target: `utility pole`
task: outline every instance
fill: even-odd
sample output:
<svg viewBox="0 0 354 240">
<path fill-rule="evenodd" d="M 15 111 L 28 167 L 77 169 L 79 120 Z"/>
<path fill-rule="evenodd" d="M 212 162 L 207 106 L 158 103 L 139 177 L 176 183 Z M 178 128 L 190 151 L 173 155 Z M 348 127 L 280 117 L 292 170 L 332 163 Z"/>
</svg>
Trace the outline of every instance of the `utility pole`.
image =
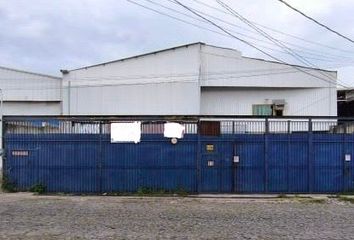
<svg viewBox="0 0 354 240">
<path fill-rule="evenodd" d="M 2 172 L 3 162 L 3 155 L 4 151 L 3 146 L 3 102 L 4 98 L 3 94 L 3 91 L 0 87 L 0 173 L 1 171 L 0 176 Z"/>
</svg>

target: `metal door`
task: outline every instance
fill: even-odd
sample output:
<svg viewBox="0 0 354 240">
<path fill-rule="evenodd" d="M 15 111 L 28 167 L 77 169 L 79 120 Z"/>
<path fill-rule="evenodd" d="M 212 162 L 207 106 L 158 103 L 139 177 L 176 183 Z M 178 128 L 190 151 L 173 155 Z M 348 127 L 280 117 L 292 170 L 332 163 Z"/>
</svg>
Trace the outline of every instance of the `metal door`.
<svg viewBox="0 0 354 240">
<path fill-rule="evenodd" d="M 234 147 L 233 170 L 233 191 L 239 193 L 260 193 L 265 192 L 265 185 L 266 181 L 265 166 L 264 141 L 253 141 L 251 142 L 243 141 L 235 143 Z"/>
</svg>

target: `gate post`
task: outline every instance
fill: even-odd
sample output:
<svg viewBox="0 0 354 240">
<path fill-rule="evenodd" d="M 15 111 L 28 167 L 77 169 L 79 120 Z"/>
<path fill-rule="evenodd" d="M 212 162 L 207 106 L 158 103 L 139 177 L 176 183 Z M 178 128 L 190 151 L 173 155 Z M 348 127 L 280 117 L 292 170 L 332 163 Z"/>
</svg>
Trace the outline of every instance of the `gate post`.
<svg viewBox="0 0 354 240">
<path fill-rule="evenodd" d="M 268 143 L 269 125 L 269 120 L 267 117 L 265 120 L 265 125 L 264 142 L 264 191 L 266 194 L 269 190 L 268 185 L 268 177 L 269 179 L 268 172 L 268 157 L 269 159 L 268 152 Z"/>
<path fill-rule="evenodd" d="M 200 123 L 200 119 L 198 119 L 197 126 L 197 148 L 196 165 L 196 180 L 195 184 L 196 184 L 195 188 L 197 193 L 200 193 L 201 174 L 201 153 L 202 155 L 201 138 L 200 127 L 201 127 Z"/>
<path fill-rule="evenodd" d="M 0 167 L 0 177 L 1 179 L 3 184 L 7 176 L 6 175 L 7 171 L 6 160 L 6 149 L 5 151 L 6 146 L 5 137 L 4 137 L 6 133 L 6 125 L 7 127 L 6 121 L 4 124 L 4 118 L 2 118 L 1 121 L 1 152 L 2 150 L 0 157 L 0 162 L 1 160 Z M 0 187 L 2 187 L 1 185 Z"/>
<path fill-rule="evenodd" d="M 313 123 L 311 118 L 310 117 L 308 124 L 309 124 L 308 129 L 308 189 L 309 193 L 312 193 L 313 191 L 314 179 L 314 173 L 315 175 L 314 168 L 314 149 L 313 144 L 314 146 L 313 137 Z"/>
<path fill-rule="evenodd" d="M 269 189 L 268 184 L 269 175 L 268 177 L 268 160 L 269 156 L 268 149 L 269 149 L 268 144 L 269 144 L 268 139 L 268 133 L 265 133 L 264 136 L 264 189 L 265 193 L 268 193 Z"/>
<path fill-rule="evenodd" d="M 98 159 L 98 163 L 99 185 L 99 190 L 98 188 L 99 193 L 102 193 L 103 189 L 103 158 L 102 141 L 102 136 L 103 132 L 102 127 L 102 121 L 99 121 L 99 146 Z"/>
</svg>

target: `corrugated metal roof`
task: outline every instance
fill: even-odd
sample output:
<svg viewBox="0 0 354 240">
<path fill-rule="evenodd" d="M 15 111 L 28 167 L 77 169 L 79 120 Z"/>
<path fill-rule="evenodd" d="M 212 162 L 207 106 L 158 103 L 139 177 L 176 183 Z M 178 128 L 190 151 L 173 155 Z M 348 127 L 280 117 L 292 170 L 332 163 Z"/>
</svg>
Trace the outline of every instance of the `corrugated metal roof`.
<svg viewBox="0 0 354 240">
<path fill-rule="evenodd" d="M 113 63 L 127 60 L 146 56 L 163 52 L 168 51 L 175 50 L 175 49 L 187 47 L 195 45 L 204 45 L 212 47 L 221 49 L 225 49 L 233 51 L 240 53 L 241 52 L 236 49 L 230 48 L 212 45 L 206 44 L 202 42 L 196 42 L 192 43 L 169 48 L 155 51 L 142 54 L 129 57 L 111 61 L 106 62 L 87 66 L 74 69 L 70 70 L 61 70 L 62 73 L 65 74 L 70 72 L 73 71 L 91 68 L 92 67 L 102 66 L 104 65 Z M 262 61 L 272 63 L 285 65 L 290 66 L 299 67 L 307 69 L 311 69 L 315 70 L 322 71 L 337 73 L 337 71 L 333 71 L 324 69 L 310 67 L 293 64 L 284 63 L 271 60 L 256 58 L 242 56 L 242 58 L 253 59 L 251 60 Z"/>
<path fill-rule="evenodd" d="M 178 46 L 170 48 L 159 50 L 151 52 L 133 56 L 116 60 L 106 62 L 97 64 L 91 65 L 84 67 L 79 68 L 70 70 L 61 70 L 61 71 L 64 75 L 66 71 L 68 72 L 85 69 L 89 69 L 88 68 L 100 66 L 113 63 L 127 60 L 137 58 L 159 53 L 173 50 L 177 49 L 191 46 L 196 45 L 206 45 L 205 43 L 201 42 L 194 42 L 196 43 L 192 43 Z"/>
<path fill-rule="evenodd" d="M 0 66 L 0 69 L 11 71 L 23 73 L 27 74 L 36 75 L 38 76 L 51 78 L 59 80 L 62 78 L 60 77 L 49 75 L 38 73 L 22 70 L 11 68 Z"/>
</svg>

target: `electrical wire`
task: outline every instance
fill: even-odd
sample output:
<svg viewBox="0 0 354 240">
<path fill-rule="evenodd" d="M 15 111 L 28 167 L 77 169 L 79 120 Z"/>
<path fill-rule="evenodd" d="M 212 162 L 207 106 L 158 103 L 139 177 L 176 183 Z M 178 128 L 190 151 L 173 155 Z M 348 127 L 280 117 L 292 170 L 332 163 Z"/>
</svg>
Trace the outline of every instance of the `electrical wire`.
<svg viewBox="0 0 354 240">
<path fill-rule="evenodd" d="M 87 88 L 94 87 L 117 86 L 137 86 L 152 85 L 164 83 L 198 83 L 198 79 L 196 78 L 194 79 L 171 80 L 167 81 L 159 81 L 139 83 L 121 83 L 109 84 L 87 85 L 77 85 L 58 87 L 40 88 L 42 89 L 34 88 L 4 88 L 1 90 L 6 91 L 22 90 L 24 91 L 33 90 L 37 91 L 50 90 L 55 90 L 71 88 Z M 252 77 L 256 77 L 276 75 L 298 73 L 298 70 L 291 70 L 293 71 L 288 70 L 288 71 L 279 72 L 261 73 L 241 75 L 233 75 L 222 77 L 215 76 L 213 77 L 209 77 L 208 74 L 204 74 L 200 77 L 203 82 L 212 81 L 216 81 L 228 79 L 236 79 Z M 78 82 L 82 81 L 87 83 L 87 80 L 78 78 L 71 82 Z M 311 68 L 306 71 L 313 71 Z M 326 87 L 320 87 L 323 88 L 328 88 Z M 330 88 L 334 88 L 333 86 Z"/>
<path fill-rule="evenodd" d="M 278 30 L 253 21 L 252 22 L 252 23 L 270 31 L 286 36 L 305 42 L 310 44 L 319 46 L 337 51 L 339 51 L 343 53 L 349 53 L 354 54 L 354 52 L 342 49 L 328 45 L 313 41 L 291 34 L 283 32 Z M 221 9 L 215 7 L 199 0 L 191 0 L 199 4 L 222 13 L 226 14 L 231 15 L 230 13 Z"/>
<path fill-rule="evenodd" d="M 241 42 L 259 51 L 265 55 L 275 60 L 284 64 L 289 64 L 282 60 L 268 53 L 256 46 L 243 39 L 240 38 L 229 32 L 222 27 L 205 17 L 192 10 L 188 7 L 177 0 L 174 0 L 174 1 L 187 10 L 193 13 L 201 18 L 208 21 L 210 24 L 236 39 Z M 307 74 L 313 77 L 331 84 L 333 84 L 333 81 L 329 81 L 313 74 L 305 72 L 299 67 L 292 65 L 291 66 L 299 71 Z M 345 88 L 349 88 L 346 86 L 341 84 L 335 83 Z"/>
<path fill-rule="evenodd" d="M 318 68 L 320 68 L 303 57 L 295 52 L 287 46 L 271 36 L 253 24 L 251 22 L 236 11 L 222 1 L 220 0 L 216 0 L 217 3 L 230 12 L 233 16 L 237 18 L 246 24 L 271 41 L 278 46 L 282 48 L 287 52 L 293 57 L 302 63 L 308 66 Z M 332 77 L 322 72 L 318 72 L 322 75 L 330 80 L 333 80 Z"/>
<path fill-rule="evenodd" d="M 251 23 L 245 18 L 236 11 L 220 0 L 216 0 L 216 2 L 231 13 L 236 17 L 251 27 L 264 36 L 268 38 L 278 45 L 278 44 L 291 52 L 292 52 L 290 48 L 289 50 L 286 45 L 282 44 L 271 36 L 261 30 L 253 24 Z M 303 63 L 308 64 L 312 66 L 314 66 L 313 64 L 304 59 L 300 56 L 295 53 L 294 52 L 294 56 L 297 60 L 298 59 Z M 304 107 L 300 109 L 303 110 L 317 103 L 317 101 L 314 101 L 314 102 Z M 320 72 L 322 75 L 330 79 L 332 78 L 328 75 L 324 74 L 321 72 Z M 331 98 L 331 92 L 329 92 L 328 95 L 328 97 L 326 96 L 325 98 Z M 331 111 L 331 103 L 329 103 L 329 111 Z"/>
<path fill-rule="evenodd" d="M 126 0 L 129 2 L 133 4 L 137 5 L 146 9 L 157 13 L 168 17 L 173 19 L 193 26 L 203 30 L 209 31 L 214 33 L 225 37 L 232 38 L 232 37 L 226 34 L 207 28 L 201 26 L 184 20 L 160 11 L 149 7 L 131 0 Z M 251 43 L 254 45 L 256 45 L 265 49 L 285 54 L 290 55 L 290 53 L 282 51 L 278 49 L 271 48 L 266 46 L 249 41 Z M 305 58 L 319 61 L 323 61 L 330 62 L 330 60 L 311 57 L 302 57 Z M 243 34 L 239 33 L 242 35 L 245 35 Z M 344 64 L 340 65 L 341 66 Z"/>
<path fill-rule="evenodd" d="M 163 78 L 169 78 L 190 77 L 199 76 L 199 73 L 195 73 L 189 72 L 191 73 L 168 74 L 153 74 L 131 75 L 107 75 L 104 77 L 100 76 L 84 77 L 81 76 L 80 79 L 95 80 L 96 82 L 98 77 L 101 80 L 126 80 L 143 79 L 150 78 L 148 79 Z M 234 74 L 245 73 L 266 72 L 264 73 L 271 72 L 279 72 L 289 70 L 289 67 L 285 67 L 281 68 L 250 68 L 246 70 L 230 71 L 224 71 L 208 72 L 208 75 L 217 75 Z M 15 77 L 7 78 L 9 77 L 3 78 L 0 77 L 0 80 L 7 80 L 5 81 L 14 80 L 38 80 L 38 78 L 13 78 Z M 220 54 L 216 54 L 202 51 L 203 54 L 213 55 L 222 57 L 226 57 L 234 59 L 239 60 L 239 58 L 237 58 Z M 319 70 L 315 69 L 307 68 L 310 70 Z"/>
<path fill-rule="evenodd" d="M 298 9 L 294 7 L 285 1 L 283 0 L 276 0 L 282 3 L 291 9 L 295 11 L 303 16 L 308 19 L 320 26 L 331 32 L 348 41 L 352 43 L 354 43 L 354 40 L 350 39 L 349 37 L 345 36 L 337 31 L 331 28 L 326 25 L 321 23 L 317 20 L 312 17 L 311 17 Z"/>
<path fill-rule="evenodd" d="M 353 59 L 352 57 L 335 55 L 324 52 L 315 51 L 315 50 L 296 44 L 287 41 L 283 41 L 279 40 L 281 42 L 297 48 L 292 50 L 316 56 L 323 57 L 327 58 L 330 57 L 334 59 L 342 59 L 344 58 L 349 59 Z M 249 32 L 253 34 L 258 34 L 257 31 L 253 31 L 249 29 L 245 28 L 233 23 L 204 12 L 198 10 L 194 8 L 190 7 L 193 10 L 201 14 L 234 27 L 241 29 L 247 32 Z M 165 5 L 158 3 L 155 2 L 151 0 L 143 0 L 151 3 L 169 10 L 188 17 L 199 21 L 206 22 L 194 17 L 176 10 L 165 6 Z M 249 38 L 255 40 L 269 44 L 269 41 L 265 41 L 258 38 L 253 37 L 249 35 L 238 32 L 233 31 L 231 31 L 235 33 Z M 172 0 L 164 0 L 175 4 L 177 4 Z M 232 30 L 228 29 L 226 29 L 230 31 Z M 325 55 L 322 54 L 324 53 Z"/>
<path fill-rule="evenodd" d="M 292 49 L 292 51 L 296 51 L 306 55 L 317 56 L 317 57 L 302 56 L 303 58 L 315 60 L 325 62 L 331 62 L 346 61 L 350 60 L 354 61 L 354 59 L 346 56 L 337 56 L 327 53 L 324 55 L 315 51 L 304 48 L 299 45 L 278 40 L 280 42 L 294 46 L 298 49 Z M 151 0 L 142 0 L 152 4 L 168 10 L 170 11 L 198 21 L 203 23 L 207 23 L 206 21 L 201 19 L 182 12 L 166 6 L 160 3 L 155 2 Z M 261 39 L 242 33 L 230 29 L 224 28 L 227 30 L 238 35 L 254 40 L 258 42 L 262 42 L 268 45 L 274 45 L 269 41 Z M 243 28 L 237 25 L 205 13 L 195 9 L 191 8 L 195 11 L 203 15 L 209 16 L 211 18 L 216 19 L 221 22 L 225 23 L 234 27 L 237 27 L 253 33 L 257 31 L 252 31 L 248 29 Z M 254 44 L 266 49 L 290 55 L 288 52 L 268 47 L 252 42 Z M 172 0 L 165 0 L 175 4 L 177 4 Z M 226 37 L 230 37 L 227 34 Z M 349 60 L 343 60 L 347 58 Z"/>
</svg>

